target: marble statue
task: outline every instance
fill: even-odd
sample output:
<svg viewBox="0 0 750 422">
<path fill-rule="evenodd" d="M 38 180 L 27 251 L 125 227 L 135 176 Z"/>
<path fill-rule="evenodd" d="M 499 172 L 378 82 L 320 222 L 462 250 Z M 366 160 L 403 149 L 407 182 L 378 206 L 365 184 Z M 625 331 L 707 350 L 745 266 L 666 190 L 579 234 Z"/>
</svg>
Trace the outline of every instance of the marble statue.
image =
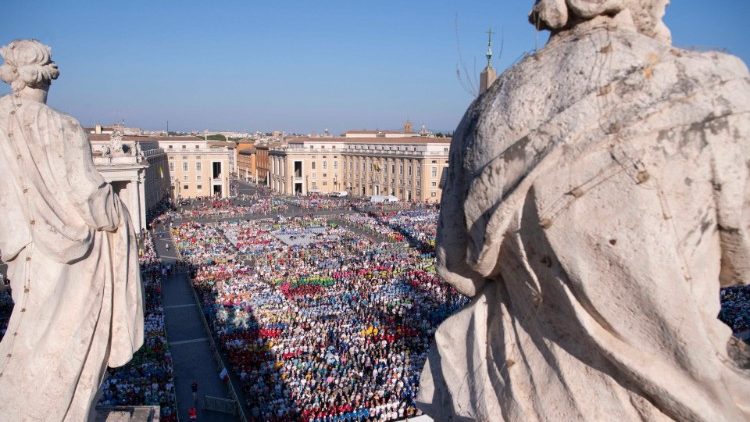
<svg viewBox="0 0 750 422">
<path fill-rule="evenodd" d="M 126 208 L 94 167 L 87 137 L 76 120 L 45 105 L 49 85 L 59 74 L 48 47 L 34 40 L 16 40 L 0 49 L 4 62 L 0 69 L 0 78 L 11 85 L 12 92 L 0 99 L 0 210 L 3 222 L 0 226 L 0 252 L 7 265 L 15 304 L 6 335 L 0 343 L 0 421 L 83 421 L 87 419 L 96 393 L 108 365 L 114 367 L 126 364 L 143 342 L 142 290 L 138 265 L 136 240 Z"/>
<path fill-rule="evenodd" d="M 473 301 L 440 326 L 421 378 L 418 406 L 438 421 L 628 421 L 633 420 L 750 421 L 750 373 L 740 368 L 727 351 L 731 330 L 717 319 L 720 287 L 750 282 L 750 74 L 741 60 L 723 53 L 686 51 L 672 47 L 669 32 L 662 22 L 666 0 L 539 0 L 529 18 L 537 27 L 553 31 L 547 45 L 510 68 L 469 107 L 454 136 L 439 218 L 437 249 L 439 274 Z"/>
</svg>

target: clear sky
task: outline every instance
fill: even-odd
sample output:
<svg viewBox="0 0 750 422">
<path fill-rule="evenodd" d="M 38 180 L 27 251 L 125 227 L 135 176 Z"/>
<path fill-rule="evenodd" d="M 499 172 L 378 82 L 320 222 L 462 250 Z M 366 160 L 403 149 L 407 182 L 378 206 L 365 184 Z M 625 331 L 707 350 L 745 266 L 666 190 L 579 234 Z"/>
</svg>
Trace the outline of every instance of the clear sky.
<svg viewBox="0 0 750 422">
<path fill-rule="evenodd" d="M 417 128 L 423 124 L 434 130 L 453 131 L 472 98 L 465 88 L 467 76 L 476 84 L 485 60 L 487 29 L 493 27 L 496 54 L 504 44 L 503 55 L 494 59 L 495 67 L 502 70 L 546 41 L 546 34 L 537 34 L 525 19 L 534 0 L 414 0 L 222 1 L 160 0 L 76 1 L 4 0 L 0 21 L 0 44 L 19 38 L 36 38 L 53 47 L 53 58 L 60 66 L 61 76 L 52 86 L 49 104 L 78 118 L 84 125 L 107 124 L 124 119 L 126 125 L 152 129 L 164 129 L 168 120 L 170 130 L 214 130 L 322 132 L 326 127 L 336 134 L 348 129 L 390 129 L 400 127 L 408 117 Z M 721 48 L 750 62 L 750 47 L 746 30 L 750 15 L 750 0 L 674 0 L 666 15 L 677 47 Z M 9 92 L 3 83 L 0 94 Z M 458 81 L 457 68 L 464 82 Z"/>
</svg>

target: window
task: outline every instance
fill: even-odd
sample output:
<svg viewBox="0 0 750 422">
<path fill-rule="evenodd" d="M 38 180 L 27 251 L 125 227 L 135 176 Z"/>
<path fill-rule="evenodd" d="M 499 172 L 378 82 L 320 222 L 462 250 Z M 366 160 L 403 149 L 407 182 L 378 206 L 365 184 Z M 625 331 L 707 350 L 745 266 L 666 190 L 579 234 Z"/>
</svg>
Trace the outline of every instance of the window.
<svg viewBox="0 0 750 422">
<path fill-rule="evenodd" d="M 312 189 L 317 189 L 317 186 L 315 181 L 313 181 L 312 184 Z"/>
<path fill-rule="evenodd" d="M 317 162 L 313 161 L 311 163 L 311 169 L 314 170 L 316 169 L 316 163 Z"/>
<path fill-rule="evenodd" d="M 175 171 L 174 167 L 174 163 L 175 162 L 171 161 L 169 163 L 169 168 L 170 172 L 174 172 Z"/>
<path fill-rule="evenodd" d="M 195 145 L 195 149 L 199 149 L 200 146 L 197 144 Z"/>
<path fill-rule="evenodd" d="M 436 192 L 432 191 L 434 192 L 431 192 L 431 197 L 436 197 Z"/>
<path fill-rule="evenodd" d="M 182 149 L 186 149 L 186 145 L 184 143 L 182 146 Z"/>
<path fill-rule="evenodd" d="M 199 173 L 196 177 L 196 180 L 200 181 L 202 178 L 202 177 Z"/>
<path fill-rule="evenodd" d="M 325 174 L 324 172 L 322 175 L 323 178 L 326 178 L 327 176 L 326 172 Z"/>
<path fill-rule="evenodd" d="M 168 149 L 173 149 L 173 145 L 170 144 L 168 147 Z"/>
<path fill-rule="evenodd" d="M 183 181 L 187 181 L 188 180 L 188 176 L 189 175 L 185 174 L 183 176 Z"/>
<path fill-rule="evenodd" d="M 182 156 L 183 161 L 184 160 L 187 160 L 188 158 L 188 156 Z"/>
<path fill-rule="evenodd" d="M 412 167 L 410 164 L 408 167 L 408 176 L 412 176 Z"/>
<path fill-rule="evenodd" d="M 327 181 L 323 180 L 325 181 L 322 182 L 323 186 L 327 186 Z"/>
<path fill-rule="evenodd" d="M 338 168 L 338 164 L 337 166 L 338 162 L 336 161 L 334 161 L 333 164 L 333 168 L 336 169 Z"/>
<path fill-rule="evenodd" d="M 183 171 L 186 172 L 188 171 L 188 163 L 189 162 L 185 161 L 183 163 Z"/>
<path fill-rule="evenodd" d="M 196 188 L 197 190 L 201 190 L 202 189 L 202 185 L 197 185 Z"/>
<path fill-rule="evenodd" d="M 437 182 L 433 182 L 435 181 L 431 182 L 431 186 L 433 187 L 437 187 Z"/>
<path fill-rule="evenodd" d="M 433 178 L 437 177 L 437 167 L 433 166 L 432 169 L 432 176 Z"/>
<path fill-rule="evenodd" d="M 432 160 L 431 164 L 432 163 L 433 164 L 437 164 L 437 160 Z"/>
<path fill-rule="evenodd" d="M 189 190 L 189 185 L 185 184 L 184 186 L 183 184 L 183 190 Z"/>
<path fill-rule="evenodd" d="M 391 173 L 395 173 L 395 164 L 392 164 L 391 167 Z"/>
<path fill-rule="evenodd" d="M 197 161 L 196 164 L 196 171 L 200 171 L 202 170 L 201 165 L 202 163 L 199 161 Z"/>
<path fill-rule="evenodd" d="M 327 161 L 323 161 L 323 167 L 321 168 L 326 169 L 327 169 Z"/>
<path fill-rule="evenodd" d="M 312 178 L 316 178 L 317 177 L 316 172 L 313 172 L 312 174 Z"/>
</svg>

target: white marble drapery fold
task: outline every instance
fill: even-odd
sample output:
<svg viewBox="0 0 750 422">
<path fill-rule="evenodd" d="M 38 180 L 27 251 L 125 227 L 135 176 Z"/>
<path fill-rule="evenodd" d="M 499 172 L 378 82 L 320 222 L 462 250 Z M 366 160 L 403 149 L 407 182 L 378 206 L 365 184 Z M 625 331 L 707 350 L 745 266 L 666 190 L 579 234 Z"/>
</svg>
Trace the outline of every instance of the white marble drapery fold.
<svg viewBox="0 0 750 422">
<path fill-rule="evenodd" d="M 0 99 L 0 215 L 8 219 L 0 228 L 0 252 L 7 263 L 15 305 L 7 333 L 0 346 L 0 420 L 23 420 L 74 421 L 85 420 L 107 365 L 115 367 L 126 364 L 143 342 L 143 302 L 135 236 L 127 210 L 93 166 L 88 139 L 76 120 L 43 104 L 9 95 Z"/>
</svg>

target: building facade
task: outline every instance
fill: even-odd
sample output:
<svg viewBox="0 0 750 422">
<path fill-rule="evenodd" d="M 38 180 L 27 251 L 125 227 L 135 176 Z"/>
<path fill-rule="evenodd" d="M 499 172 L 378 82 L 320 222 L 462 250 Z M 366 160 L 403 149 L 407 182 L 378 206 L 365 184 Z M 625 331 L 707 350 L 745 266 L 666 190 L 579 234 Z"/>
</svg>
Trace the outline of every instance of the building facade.
<svg viewBox="0 0 750 422">
<path fill-rule="evenodd" d="M 288 140 L 286 146 L 271 148 L 269 158 L 270 186 L 274 192 L 291 195 L 326 194 L 345 191 L 352 196 L 393 195 L 404 201 L 427 202 L 438 202 L 441 197 L 441 185 L 448 162 L 450 138 L 411 137 L 391 138 L 382 137 L 318 138 L 293 138 Z"/>
<path fill-rule="evenodd" d="M 268 144 L 262 145 L 255 145 L 256 153 L 256 169 L 258 174 L 256 182 L 259 184 L 263 184 L 267 186 L 271 186 L 270 173 L 270 148 Z"/>
<path fill-rule="evenodd" d="M 237 175 L 239 179 L 246 181 L 258 182 L 258 171 L 256 163 L 256 150 L 254 146 L 247 146 L 240 148 L 238 145 L 237 156 L 237 160 L 238 168 Z"/>
<path fill-rule="evenodd" d="M 230 193 L 229 178 L 231 170 L 234 164 L 234 144 L 229 142 L 204 140 L 196 137 L 161 137 L 156 139 L 163 150 L 167 153 L 172 195 L 173 199 L 181 199 L 211 196 L 228 197 Z"/>
<path fill-rule="evenodd" d="M 147 214 L 170 195 L 170 180 L 167 171 L 168 162 L 166 153 L 161 149 L 156 141 L 137 136 L 124 136 L 117 130 L 109 134 L 93 134 L 89 136 L 94 164 L 97 169 L 106 181 L 112 185 L 114 191 L 121 199 L 127 207 L 136 230 L 141 230 L 147 228 Z"/>
</svg>

